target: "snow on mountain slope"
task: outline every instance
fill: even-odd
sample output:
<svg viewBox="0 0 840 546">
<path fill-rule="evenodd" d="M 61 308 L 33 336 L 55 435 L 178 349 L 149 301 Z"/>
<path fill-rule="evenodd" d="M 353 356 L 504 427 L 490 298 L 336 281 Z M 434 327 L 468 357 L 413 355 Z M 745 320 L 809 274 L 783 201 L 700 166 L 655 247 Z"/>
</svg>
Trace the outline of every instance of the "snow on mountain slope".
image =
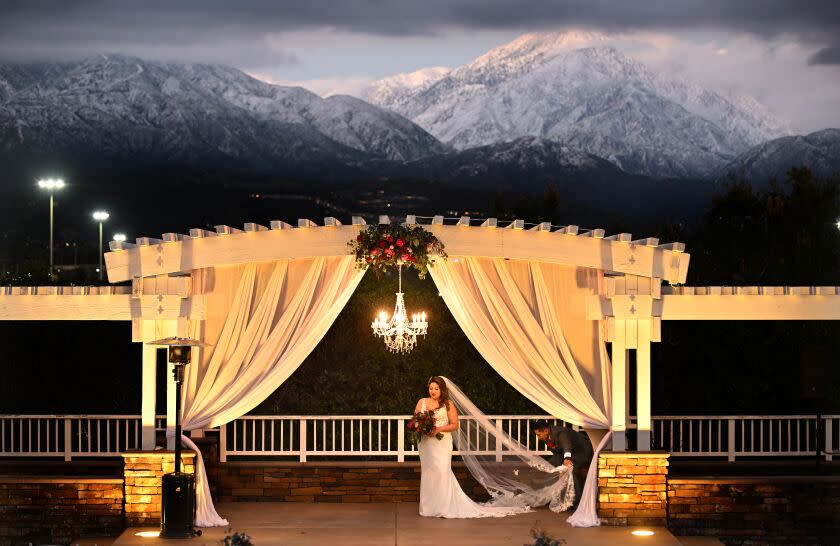
<svg viewBox="0 0 840 546">
<path fill-rule="evenodd" d="M 372 102 L 408 117 L 443 141 L 459 149 L 516 139 L 523 136 L 537 136 L 560 141 L 607 159 L 629 172 L 661 177 L 706 177 L 743 151 L 764 140 L 788 134 L 787 129 L 753 101 L 732 100 L 690 84 L 653 73 L 640 63 L 607 46 L 577 47 L 581 44 L 607 42 L 605 35 L 573 33 L 533 33 L 491 51 L 468 64 L 452 70 L 432 84 L 388 88 L 387 94 L 377 82 L 363 96 Z"/>
<path fill-rule="evenodd" d="M 788 136 L 768 141 L 757 146 L 740 155 L 718 173 L 718 177 L 723 177 L 730 173 L 763 184 L 772 178 L 783 180 L 787 171 L 792 167 L 807 165 L 815 174 L 823 177 L 840 176 L 840 129 L 833 128 L 802 135 Z"/>
<path fill-rule="evenodd" d="M 270 164 L 329 159 L 347 162 L 369 159 L 409 160 L 444 151 L 445 147 L 418 126 L 396 114 L 347 96 L 324 99 L 303 89 L 270 85 L 227 66 L 150 62 L 118 55 L 96 57 L 72 64 L 0 65 L 0 149 L 10 150 L 20 146 L 48 148 L 85 148 L 122 155 L 149 154 L 163 159 L 194 160 L 199 158 L 240 159 L 252 164 Z"/>
</svg>

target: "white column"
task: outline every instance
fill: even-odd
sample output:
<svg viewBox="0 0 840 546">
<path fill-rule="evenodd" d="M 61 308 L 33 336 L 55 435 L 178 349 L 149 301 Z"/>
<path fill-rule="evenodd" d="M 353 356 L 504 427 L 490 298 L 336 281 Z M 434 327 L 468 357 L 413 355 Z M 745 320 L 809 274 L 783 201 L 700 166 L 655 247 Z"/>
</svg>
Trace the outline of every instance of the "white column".
<svg viewBox="0 0 840 546">
<path fill-rule="evenodd" d="M 613 451 L 626 451 L 626 414 L 627 410 L 626 385 L 627 381 L 626 372 L 627 363 L 626 336 L 626 321 L 618 319 L 615 322 L 615 333 L 612 348 L 612 422 L 613 433 L 612 440 Z"/>
<path fill-rule="evenodd" d="M 638 341 L 636 357 L 637 387 L 637 451 L 649 451 L 651 447 L 652 422 L 651 415 L 651 320 L 638 320 Z"/>
<path fill-rule="evenodd" d="M 157 347 L 149 344 L 143 343 L 142 350 L 142 375 L 141 380 L 142 390 L 141 413 L 141 449 L 146 450 L 154 450 L 156 442 L 155 420 L 156 408 L 156 383 L 157 361 Z"/>
</svg>

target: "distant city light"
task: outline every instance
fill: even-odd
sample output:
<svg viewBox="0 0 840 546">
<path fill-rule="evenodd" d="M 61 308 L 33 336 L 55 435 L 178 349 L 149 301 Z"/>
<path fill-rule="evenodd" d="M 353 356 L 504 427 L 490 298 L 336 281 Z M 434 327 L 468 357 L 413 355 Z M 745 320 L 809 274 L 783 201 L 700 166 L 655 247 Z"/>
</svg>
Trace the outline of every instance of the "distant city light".
<svg viewBox="0 0 840 546">
<path fill-rule="evenodd" d="M 110 216 L 108 212 L 102 211 L 95 211 L 93 214 L 93 218 L 98 221 L 103 221 L 107 220 Z"/>
<path fill-rule="evenodd" d="M 118 242 L 122 242 L 126 241 L 127 238 L 125 234 L 120 233 L 113 235 L 113 240 Z"/>
</svg>

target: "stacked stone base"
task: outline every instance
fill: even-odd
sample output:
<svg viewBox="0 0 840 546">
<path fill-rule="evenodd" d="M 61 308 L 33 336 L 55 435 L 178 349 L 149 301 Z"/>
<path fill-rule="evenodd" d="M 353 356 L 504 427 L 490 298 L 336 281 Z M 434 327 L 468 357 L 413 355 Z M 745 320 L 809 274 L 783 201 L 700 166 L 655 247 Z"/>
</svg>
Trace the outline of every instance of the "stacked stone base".
<svg viewBox="0 0 840 546">
<path fill-rule="evenodd" d="M 74 537 L 95 535 L 117 535 L 123 530 L 123 479 L 63 477 L 5 477 L 0 477 L 0 546 L 32 544 L 68 544 Z"/>
<path fill-rule="evenodd" d="M 174 471 L 174 452 L 169 451 L 139 452 L 123 453 L 124 465 L 125 495 L 125 518 L 127 526 L 144 526 L 149 525 L 159 526 L 161 519 L 161 479 L 163 475 Z M 194 462 L 195 454 L 191 452 L 182 453 L 182 472 L 194 473 Z"/>
<path fill-rule="evenodd" d="M 419 502 L 420 471 L 419 463 L 371 462 L 337 462 L 277 463 L 229 462 L 208 468 L 214 498 L 222 502 L 316 502 L 320 503 L 397 502 Z M 487 495 L 462 464 L 455 463 L 452 469 L 465 491 L 477 500 L 487 500 Z"/>
<path fill-rule="evenodd" d="M 665 526 L 667 517 L 667 483 L 669 454 L 665 452 L 601 452 L 598 463 L 599 489 L 598 514 L 603 525 Z"/>
<path fill-rule="evenodd" d="M 816 545 L 840 544 L 840 476 L 800 477 L 762 477 L 669 479 L 668 488 L 668 527 L 675 535 L 702 535 L 713 536 L 730 545 L 768 544 L 773 545 L 801 544 Z"/>
</svg>

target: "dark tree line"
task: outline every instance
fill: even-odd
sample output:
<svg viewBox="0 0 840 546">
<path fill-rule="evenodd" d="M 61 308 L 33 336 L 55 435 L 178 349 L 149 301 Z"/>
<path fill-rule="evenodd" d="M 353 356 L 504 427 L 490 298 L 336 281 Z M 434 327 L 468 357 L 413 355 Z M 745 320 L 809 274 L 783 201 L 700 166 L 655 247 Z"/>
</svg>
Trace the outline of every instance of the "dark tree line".
<svg viewBox="0 0 840 546">
<path fill-rule="evenodd" d="M 429 333 L 409 355 L 393 355 L 371 334 L 370 323 L 380 308 L 392 312 L 397 277 L 367 275 L 329 332 L 289 380 L 253 413 L 304 414 L 392 414 L 410 411 L 430 375 L 445 374 L 458 382 L 483 410 L 492 413 L 542 413 L 538 408 L 508 385 L 483 359 L 456 324 L 430 278 L 421 281 L 412 274 L 404 276 L 407 310 L 425 310 L 430 318 Z M 714 322 L 668 322 L 663 325 L 663 341 L 653 346 L 653 411 L 657 414 L 698 414 L 840 411 L 840 394 L 836 358 L 840 351 L 840 324 L 828 322 Z M 817 179 L 806 168 L 791 169 L 786 179 L 757 188 L 735 178 L 722 183 L 701 222 L 664 222 L 654 233 L 663 241 L 683 241 L 691 255 L 688 285 L 840 285 L 840 187 L 837 180 Z M 136 413 L 139 409 L 140 360 L 138 346 L 128 344 L 129 332 L 115 325 L 0 324 L 0 410 L 4 413 L 90 411 Z M 565 207 L 562 193 L 549 187 L 543 195 L 510 200 L 500 196 L 492 207 L 496 216 L 560 223 Z M 609 232 L 632 231 L 633 225 L 605 224 Z"/>
</svg>

